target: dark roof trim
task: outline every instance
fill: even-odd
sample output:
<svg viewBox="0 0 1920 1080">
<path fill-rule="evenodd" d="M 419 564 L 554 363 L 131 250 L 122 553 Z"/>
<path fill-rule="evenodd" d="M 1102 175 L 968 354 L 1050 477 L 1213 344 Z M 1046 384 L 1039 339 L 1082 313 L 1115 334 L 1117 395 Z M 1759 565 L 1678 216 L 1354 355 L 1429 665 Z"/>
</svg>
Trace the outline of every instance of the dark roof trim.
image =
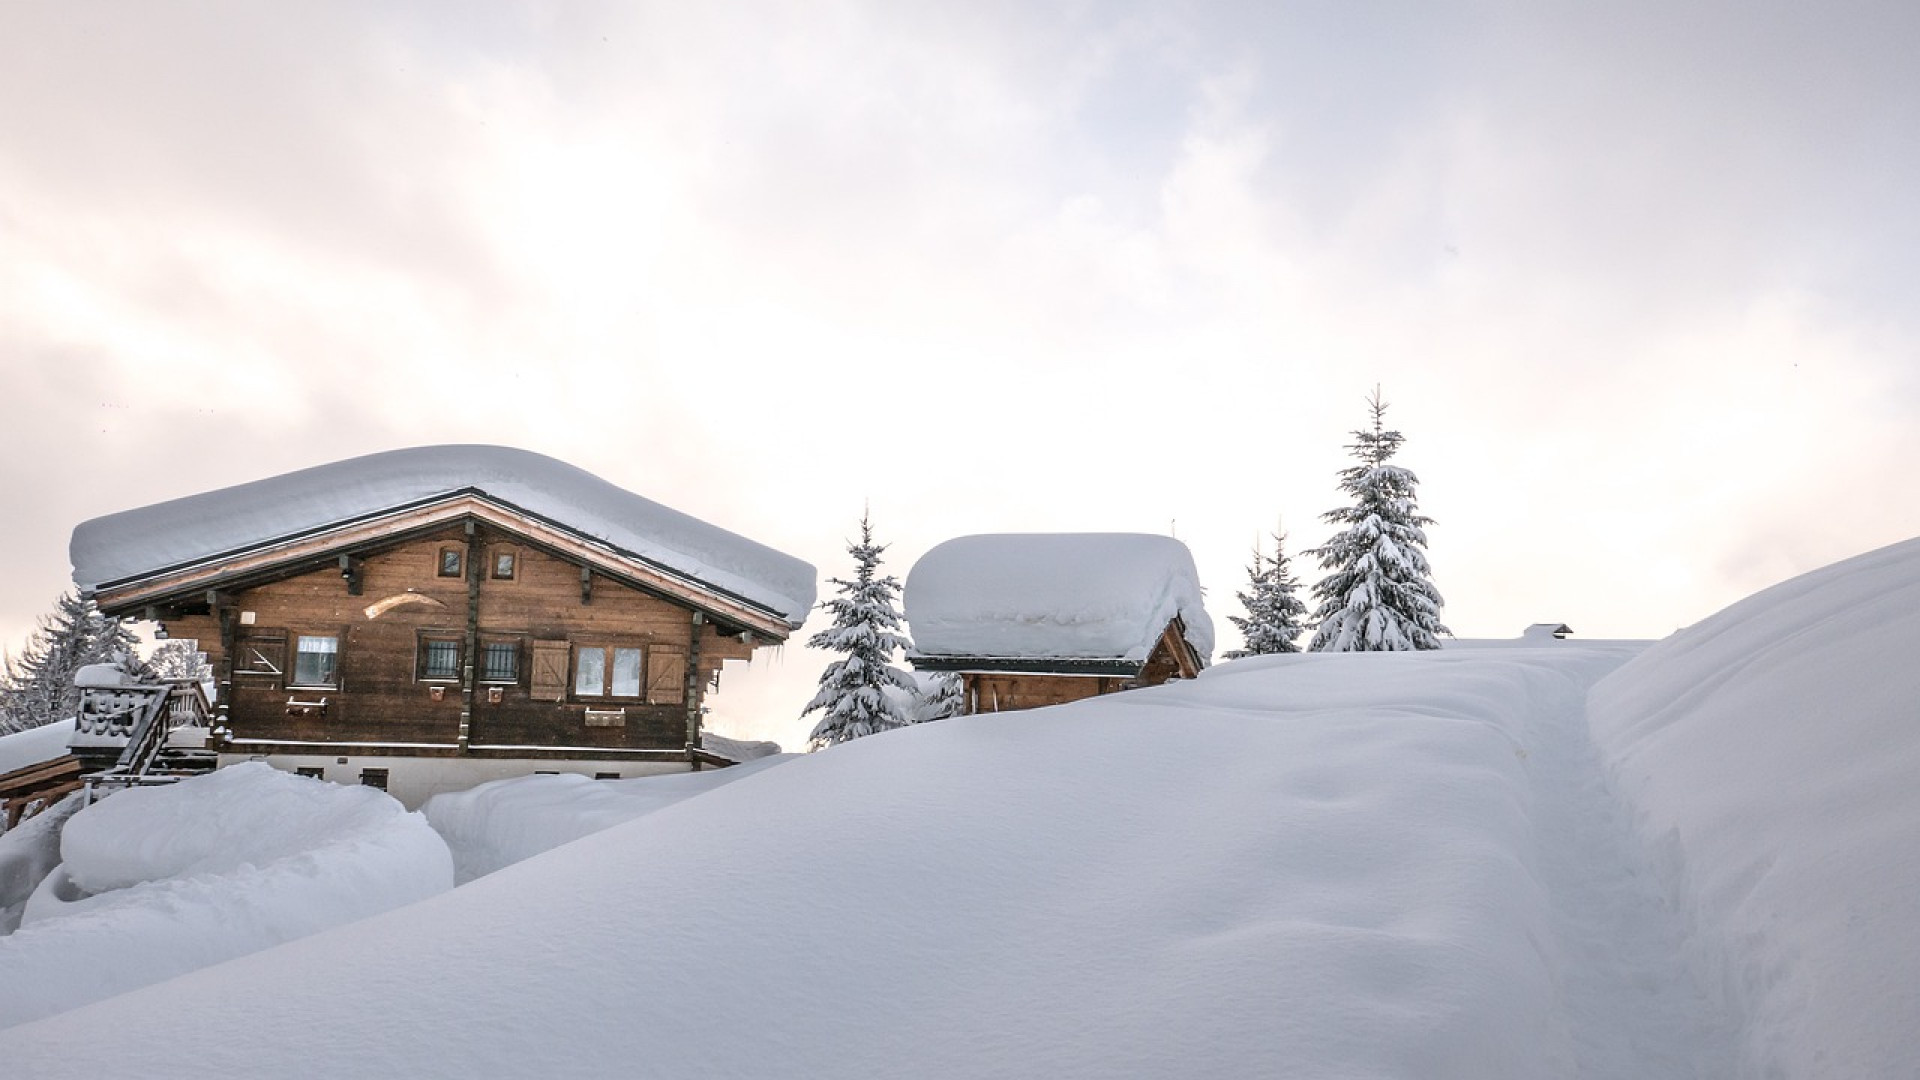
<svg viewBox="0 0 1920 1080">
<path fill-rule="evenodd" d="M 952 656 L 909 656 L 909 661 L 916 670 L 937 671 L 991 672 L 1131 677 L 1139 675 L 1144 664 L 1116 658 L 1055 657 L 1051 658 Z"/>
<path fill-rule="evenodd" d="M 551 527 L 588 545 L 637 562 L 665 577 L 728 599 L 752 610 L 786 622 L 789 617 L 764 604 L 707 582 L 648 557 L 574 529 L 563 522 L 503 500 L 478 487 L 470 486 L 426 498 L 347 518 L 131 576 L 97 584 L 88 590 L 89 595 L 145 582 L 333 532 L 347 531 L 353 527 L 468 498 L 482 501 Z"/>
</svg>

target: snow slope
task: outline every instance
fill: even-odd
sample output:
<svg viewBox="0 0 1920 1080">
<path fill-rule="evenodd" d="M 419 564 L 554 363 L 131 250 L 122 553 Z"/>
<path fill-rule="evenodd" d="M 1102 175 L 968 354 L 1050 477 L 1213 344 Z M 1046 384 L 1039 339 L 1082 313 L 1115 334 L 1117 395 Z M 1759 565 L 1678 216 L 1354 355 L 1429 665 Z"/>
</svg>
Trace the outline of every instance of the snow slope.
<svg viewBox="0 0 1920 1080">
<path fill-rule="evenodd" d="M 69 547 L 76 582 L 84 589 L 164 568 L 257 547 L 282 538 L 470 489 L 551 520 L 769 608 L 798 628 L 809 613 L 815 596 L 816 572 L 811 565 L 623 489 L 559 460 L 517 449 L 479 445 L 449 445 L 396 450 L 346 460 L 86 521 L 75 528 Z"/>
<path fill-rule="evenodd" d="M 253 1039 L 208 1039 L 188 1055 L 142 1060 L 146 1076 L 423 1075 L 898 1077 L 1263 1076 L 1564 1077 L 1631 1022 L 1617 993 L 1571 994 L 1559 972 L 1614 944 L 1566 936 L 1535 810 L 1569 785 L 1537 764 L 1543 742 L 1577 740 L 1586 686 L 1625 657 L 1625 649 L 1563 647 L 1396 655 L 1265 658 L 1218 667 L 1201 680 L 1028 713 L 956 719 L 881 735 L 788 762 L 540 855 L 417 905 L 0 1034 L 0 1056 L 36 1077 L 91 1077 L 177 1031 L 167 1003 L 188 1000 L 218 1016 L 245 1016 Z"/>
<path fill-rule="evenodd" d="M 1912 1077 L 1920 1065 L 1920 701 L 1920 539 L 1840 562 L 1757 594 L 1662 642 L 1594 688 L 1592 727 L 1641 837 L 1660 854 L 1663 884 L 1693 927 L 1686 958 L 1741 1025 L 1739 1076 Z"/>
<path fill-rule="evenodd" d="M 956 1077 L 1248 1076 L 1668 1080 L 1910 1076 L 1920 1058 L 1920 930 L 1913 917 L 1919 847 L 1920 540 L 1837 565 L 1761 594 L 1653 647 L 1573 641 L 1410 654 L 1271 656 L 1223 664 L 1193 681 L 1025 713 L 962 718 L 900 730 L 782 763 L 537 855 L 418 904 L 0 1032 L 7 1075 L 88 1078 L 140 1061 L 142 1075 L 219 1078 L 285 1075 Z M 179 1001 L 219 1017 L 244 1016 L 254 1038 L 204 1038 L 179 1055 L 145 1053 L 181 1043 Z M 0 950 L 0 988 L 28 981 Z"/>
<path fill-rule="evenodd" d="M 578 774 L 537 775 L 493 781 L 465 791 L 436 794 L 420 810 L 452 850 L 456 881 L 462 884 L 555 847 L 658 810 L 790 759 L 790 755 L 769 755 L 729 768 L 618 780 L 594 780 Z"/>
<path fill-rule="evenodd" d="M 933 547 L 910 570 L 902 600 L 916 656 L 1146 658 L 1168 623 L 1178 614 L 1184 620 L 1188 638 L 1205 662 L 1211 658 L 1215 637 L 1190 552 L 1178 539 L 1148 534 L 993 534 L 958 537 Z"/>
<path fill-rule="evenodd" d="M 171 785 L 120 792 L 71 816 L 60 837 L 61 862 L 28 899 L 19 930 L 0 939 L 0 1027 L 68 1009 L 425 898 L 452 887 L 452 865 L 446 846 L 421 818 L 379 790 L 314 782 L 252 762 Z"/>
</svg>

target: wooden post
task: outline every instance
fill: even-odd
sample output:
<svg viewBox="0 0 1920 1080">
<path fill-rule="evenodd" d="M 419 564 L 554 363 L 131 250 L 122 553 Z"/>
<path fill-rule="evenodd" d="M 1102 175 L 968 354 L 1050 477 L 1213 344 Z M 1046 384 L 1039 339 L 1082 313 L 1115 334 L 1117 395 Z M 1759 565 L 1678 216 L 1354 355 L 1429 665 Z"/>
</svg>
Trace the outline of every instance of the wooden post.
<svg viewBox="0 0 1920 1080">
<path fill-rule="evenodd" d="M 467 605 L 461 681 L 461 708 L 457 742 L 459 753 L 467 753 L 470 747 L 472 714 L 475 701 L 477 635 L 479 594 L 482 574 L 482 545 L 474 520 L 468 519 L 465 528 L 467 539 Z"/>
<path fill-rule="evenodd" d="M 215 606 L 215 612 L 218 618 L 221 649 L 221 660 L 217 673 L 217 697 L 215 727 L 230 735 L 231 730 L 228 724 L 232 694 L 234 666 L 234 654 L 237 638 L 233 608 L 229 606 Z M 209 592 L 209 603 L 214 603 L 218 597 L 217 593 Z"/>
<path fill-rule="evenodd" d="M 703 685 L 699 672 L 701 640 L 706 624 L 704 612 L 696 610 L 692 613 L 690 643 L 687 655 L 685 682 L 685 698 L 687 706 L 687 752 L 693 771 L 700 771 L 702 764 L 698 752 L 701 748 L 701 732 L 700 707 Z"/>
</svg>

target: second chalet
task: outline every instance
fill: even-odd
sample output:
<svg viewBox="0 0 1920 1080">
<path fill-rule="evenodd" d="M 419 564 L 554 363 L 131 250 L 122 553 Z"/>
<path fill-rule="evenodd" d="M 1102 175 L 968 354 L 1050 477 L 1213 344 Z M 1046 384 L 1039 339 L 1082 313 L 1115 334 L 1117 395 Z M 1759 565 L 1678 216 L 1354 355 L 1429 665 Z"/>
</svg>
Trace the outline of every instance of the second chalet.
<svg viewBox="0 0 1920 1080">
<path fill-rule="evenodd" d="M 1033 708 L 1197 675 L 1207 665 L 1213 645 L 1213 627 L 1204 607 L 1191 553 L 1178 539 L 1146 534 L 980 534 L 948 540 L 927 552 L 910 571 L 902 600 L 914 645 L 907 658 L 918 672 L 955 672 L 962 677 L 963 712 L 978 713 Z"/>
<path fill-rule="evenodd" d="M 612 778 L 732 763 L 702 731 L 702 699 L 728 659 L 747 660 L 759 647 L 780 644 L 803 622 L 815 599 L 815 569 L 799 560 L 656 503 L 547 456 L 493 446 L 435 446 L 371 455 L 95 519 L 76 527 L 70 549 L 76 581 L 107 615 L 153 620 L 163 636 L 195 639 L 216 672 L 211 745 L 222 763 L 251 759 L 326 779 L 384 786 L 408 804 L 497 777 L 562 770 Z"/>
</svg>

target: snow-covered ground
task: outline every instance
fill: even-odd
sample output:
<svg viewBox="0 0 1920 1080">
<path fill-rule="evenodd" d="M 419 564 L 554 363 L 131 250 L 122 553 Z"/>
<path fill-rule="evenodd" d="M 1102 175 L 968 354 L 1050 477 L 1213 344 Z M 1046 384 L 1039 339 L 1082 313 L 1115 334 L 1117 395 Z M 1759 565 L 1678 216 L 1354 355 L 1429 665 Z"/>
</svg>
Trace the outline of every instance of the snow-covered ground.
<svg viewBox="0 0 1920 1080">
<path fill-rule="evenodd" d="M 788 755 L 763 756 L 734 767 L 615 781 L 595 780 L 576 774 L 539 775 L 489 782 L 466 791 L 435 795 L 421 811 L 451 848 L 457 881 L 462 884 L 555 847 L 636 818 L 788 760 Z"/>
<path fill-rule="evenodd" d="M 374 788 L 334 786 L 248 762 L 171 786 L 122 791 L 70 816 L 58 838 L 61 861 L 27 899 L 17 932 L 0 938 L 0 1027 L 67 1009 L 425 898 L 453 887 L 452 863 L 446 846 L 421 817 Z M 27 868 L 40 839 L 33 822 L 0 838 L 0 866 Z"/>
<path fill-rule="evenodd" d="M 1920 539 L 1844 561 L 1763 592 L 1677 634 L 1597 686 L 1592 699 L 1592 727 L 1643 844 L 1655 853 L 1667 895 L 1685 918 L 1688 965 L 1740 1021 L 1739 1076 L 1883 1077 L 1920 1075 L 1920 666 Z"/>
<path fill-rule="evenodd" d="M 1905 1076 L 1920 1059 L 1920 927 L 1912 917 L 1920 822 L 1919 670 L 1920 544 L 1904 544 L 1776 588 L 1653 647 L 1570 641 L 1424 653 L 1260 658 L 1219 666 L 1198 680 L 1035 712 L 943 720 L 784 761 L 677 800 L 664 791 L 647 812 L 410 905 L 0 1033 L 8 1075 L 87 1078 L 139 1060 L 141 1075 L 211 1077 L 311 1074 L 1020 1077 L 1135 1076 L 1786 1078 Z M 620 788 L 542 779 L 443 812 L 502 861 L 609 819 Z M 184 1001 L 196 1015 L 241 1019 L 206 1037 L 179 1020 Z M 0 951 L 0 987 L 22 975 Z"/>
</svg>

